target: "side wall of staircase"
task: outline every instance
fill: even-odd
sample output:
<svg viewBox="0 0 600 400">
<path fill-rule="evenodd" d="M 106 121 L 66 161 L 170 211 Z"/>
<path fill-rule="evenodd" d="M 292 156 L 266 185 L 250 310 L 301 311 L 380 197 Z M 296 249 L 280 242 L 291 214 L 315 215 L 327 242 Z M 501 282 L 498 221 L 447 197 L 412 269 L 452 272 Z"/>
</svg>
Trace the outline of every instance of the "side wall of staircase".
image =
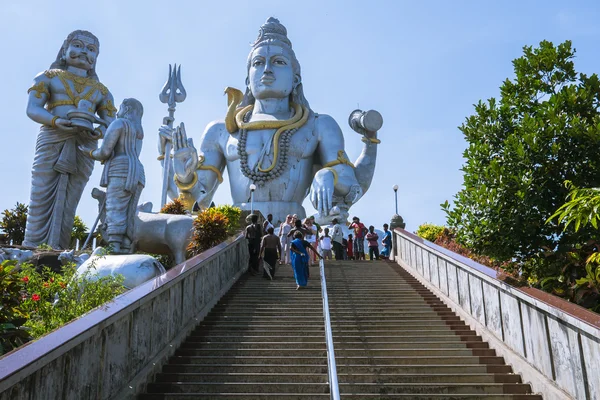
<svg viewBox="0 0 600 400">
<path fill-rule="evenodd" d="M 94 399 L 135 398 L 150 375 L 160 371 L 163 363 L 172 355 L 182 342 L 247 268 L 248 252 L 246 240 L 241 236 L 219 245 L 171 269 L 167 273 L 129 291 L 103 306 L 51 333 L 12 352 L 0 359 L 0 400 L 19 399 Z"/>
<path fill-rule="evenodd" d="M 525 383 L 530 383 L 534 391 L 542 393 L 545 399 L 563 399 L 600 400 L 600 316 L 559 298 L 532 288 L 517 288 L 506 283 L 496 271 L 420 238 L 402 229 L 394 231 L 394 257 L 396 262 L 429 288 L 460 316 L 497 351 L 516 372 L 521 374 Z"/>
</svg>

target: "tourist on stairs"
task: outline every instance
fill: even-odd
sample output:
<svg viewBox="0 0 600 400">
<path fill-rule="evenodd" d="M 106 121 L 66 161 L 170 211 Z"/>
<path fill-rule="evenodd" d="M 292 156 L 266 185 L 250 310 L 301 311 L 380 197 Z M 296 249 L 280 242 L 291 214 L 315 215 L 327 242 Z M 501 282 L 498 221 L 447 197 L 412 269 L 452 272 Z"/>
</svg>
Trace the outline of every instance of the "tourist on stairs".
<svg viewBox="0 0 600 400">
<path fill-rule="evenodd" d="M 382 240 L 383 249 L 381 251 L 381 258 L 382 258 L 386 259 L 390 257 L 392 246 L 392 238 L 391 231 L 389 231 L 389 227 L 388 223 L 383 225 L 384 233 Z"/>
<path fill-rule="evenodd" d="M 379 252 L 378 241 L 379 237 L 377 233 L 375 233 L 374 229 L 374 225 L 369 227 L 369 232 L 366 236 L 366 240 L 368 241 L 369 253 L 369 257 L 371 261 L 374 260 L 378 260 L 379 258 Z"/>
<path fill-rule="evenodd" d="M 291 244 L 292 267 L 297 285 L 296 291 L 301 287 L 307 286 L 309 274 L 309 267 L 308 263 L 309 259 L 307 248 L 311 249 L 316 252 L 312 245 L 303 239 L 303 234 L 298 230 L 294 235 L 294 239 Z M 320 258 L 323 258 L 319 255 Z"/>
<path fill-rule="evenodd" d="M 282 251 L 279 239 L 274 233 L 274 229 L 272 226 L 267 229 L 267 235 L 263 236 L 261 243 L 260 256 L 263 261 L 263 277 L 268 278 L 272 280 L 275 274 L 276 268 L 277 260 L 281 258 Z"/>
</svg>

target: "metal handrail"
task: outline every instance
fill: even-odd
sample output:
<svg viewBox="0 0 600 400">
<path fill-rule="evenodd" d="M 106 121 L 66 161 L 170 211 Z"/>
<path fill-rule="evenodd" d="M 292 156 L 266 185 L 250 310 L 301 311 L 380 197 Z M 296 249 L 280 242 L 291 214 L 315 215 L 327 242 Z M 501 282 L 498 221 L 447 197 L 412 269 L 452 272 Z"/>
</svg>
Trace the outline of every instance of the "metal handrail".
<svg viewBox="0 0 600 400">
<path fill-rule="evenodd" d="M 340 398 L 335 357 L 333 340 L 330 316 L 326 282 L 324 265 L 324 261 L 322 258 L 319 263 L 320 269 L 323 306 L 325 329 L 325 334 L 327 351 L 328 369 L 328 375 L 330 387 L 330 398 L 333 400 L 339 400 Z"/>
</svg>

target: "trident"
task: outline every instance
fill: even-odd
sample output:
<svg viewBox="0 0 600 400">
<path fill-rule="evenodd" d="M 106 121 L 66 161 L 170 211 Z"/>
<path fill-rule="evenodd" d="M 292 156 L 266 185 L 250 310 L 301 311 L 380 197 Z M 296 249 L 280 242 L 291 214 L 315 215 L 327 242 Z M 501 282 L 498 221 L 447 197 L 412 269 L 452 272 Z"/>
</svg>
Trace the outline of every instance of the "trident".
<svg viewBox="0 0 600 400">
<path fill-rule="evenodd" d="M 168 105 L 169 116 L 163 118 L 163 124 L 171 128 L 173 127 L 174 115 L 176 104 L 184 101 L 186 97 L 186 92 L 181 81 L 181 77 L 180 66 L 169 64 L 169 76 L 159 96 L 161 102 Z M 163 184 L 162 188 L 161 207 L 166 204 L 171 162 L 170 160 L 172 144 L 172 141 L 167 141 L 165 146 L 164 153 Z"/>
</svg>

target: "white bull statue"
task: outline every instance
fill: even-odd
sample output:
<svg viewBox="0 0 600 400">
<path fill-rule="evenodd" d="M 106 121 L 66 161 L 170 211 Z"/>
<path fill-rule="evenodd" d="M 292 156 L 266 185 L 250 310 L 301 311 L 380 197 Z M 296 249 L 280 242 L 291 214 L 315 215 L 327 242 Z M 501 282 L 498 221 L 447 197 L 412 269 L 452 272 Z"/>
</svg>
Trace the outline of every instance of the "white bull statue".
<svg viewBox="0 0 600 400">
<path fill-rule="evenodd" d="M 82 276 L 87 273 L 87 279 L 93 281 L 106 276 L 122 275 L 124 278 L 123 286 L 129 290 L 151 279 L 166 273 L 165 269 L 160 262 L 153 257 L 148 255 L 139 254 L 123 255 L 100 255 L 94 254 L 76 269 L 76 276 Z"/>
<path fill-rule="evenodd" d="M 188 215 L 176 215 L 146 212 L 138 210 L 135 220 L 134 239 L 133 250 L 156 254 L 168 254 L 172 256 L 177 264 L 183 263 L 186 259 L 187 248 L 191 240 L 193 232 L 193 217 Z M 105 220 L 105 214 L 104 207 L 101 206 L 105 200 L 106 193 L 100 189 L 94 188 L 91 196 L 99 201 L 100 217 L 101 222 Z M 103 222 L 100 226 L 100 230 L 105 238 L 105 226 Z M 146 204 L 146 211 L 151 211 L 151 205 Z"/>
</svg>

